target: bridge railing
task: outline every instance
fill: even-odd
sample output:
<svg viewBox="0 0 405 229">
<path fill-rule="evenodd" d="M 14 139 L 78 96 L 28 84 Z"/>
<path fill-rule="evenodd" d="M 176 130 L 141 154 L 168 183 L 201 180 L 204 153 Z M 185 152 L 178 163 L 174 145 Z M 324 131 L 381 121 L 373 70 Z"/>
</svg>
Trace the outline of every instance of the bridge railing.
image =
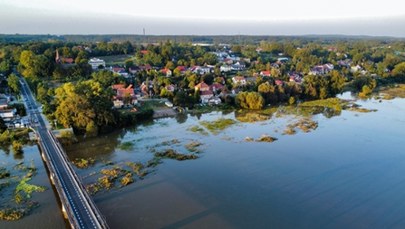
<svg viewBox="0 0 405 229">
<path fill-rule="evenodd" d="M 53 182 L 60 199 L 62 204 L 63 205 L 65 209 L 65 213 L 66 213 L 70 223 L 71 223 L 71 226 L 75 228 L 79 228 L 79 223 L 73 213 L 74 212 L 70 204 L 63 204 L 64 203 L 70 203 L 69 199 L 68 199 L 61 183 L 60 180 L 59 176 L 58 171 L 54 166 L 49 155 L 49 150 L 45 145 L 39 136 L 38 141 L 39 145 L 44 156 L 46 160 L 45 161 L 51 173 L 51 176 L 54 175 L 59 177 L 55 177 L 51 178 Z"/>
<path fill-rule="evenodd" d="M 92 210 L 91 212 L 96 219 L 102 228 L 108 228 L 105 217 L 102 215 L 100 211 L 95 204 L 93 200 L 89 195 L 84 186 L 82 181 L 77 175 L 70 163 L 64 150 L 60 143 L 57 139 L 55 135 L 49 130 L 48 131 L 49 135 L 51 136 L 51 140 L 54 142 L 57 147 L 60 156 L 62 156 L 64 164 L 69 171 L 69 172 L 74 179 L 75 183 L 79 188 L 81 196 L 85 198 L 87 206 Z"/>
</svg>

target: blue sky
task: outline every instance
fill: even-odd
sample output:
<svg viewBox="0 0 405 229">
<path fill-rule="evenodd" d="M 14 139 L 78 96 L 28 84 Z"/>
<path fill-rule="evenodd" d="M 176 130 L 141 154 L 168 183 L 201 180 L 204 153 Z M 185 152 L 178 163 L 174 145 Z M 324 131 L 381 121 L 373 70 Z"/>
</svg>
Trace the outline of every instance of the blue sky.
<svg viewBox="0 0 405 229">
<path fill-rule="evenodd" d="M 377 35 L 382 36 L 398 36 L 405 37 L 405 14 L 401 3 L 397 0 L 386 0 L 383 2 L 346 0 L 332 1 L 309 0 L 303 1 L 290 0 L 276 1 L 251 0 L 243 2 L 210 0 L 198 1 L 182 1 L 178 0 L 164 1 L 149 0 L 145 1 L 121 0 L 110 1 L 100 0 L 72 0 L 66 1 L 44 0 L 0 0 L 0 33 L 61 34 L 103 34 L 112 33 L 141 34 L 144 27 L 148 34 L 172 34 L 176 35 L 187 34 L 201 35 L 206 34 L 288 35 L 317 34 Z"/>
</svg>

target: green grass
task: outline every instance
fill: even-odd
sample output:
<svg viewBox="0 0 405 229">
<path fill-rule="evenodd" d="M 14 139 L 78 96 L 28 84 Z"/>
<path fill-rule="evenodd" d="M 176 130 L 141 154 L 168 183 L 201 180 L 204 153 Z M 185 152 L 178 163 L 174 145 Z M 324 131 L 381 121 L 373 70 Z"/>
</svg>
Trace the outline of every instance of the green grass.
<svg viewBox="0 0 405 229">
<path fill-rule="evenodd" d="M 336 98 L 330 98 L 326 99 L 318 100 L 304 102 L 298 105 L 301 107 L 321 107 L 333 109 L 337 111 L 341 111 L 346 102 L 340 99 Z"/>
<path fill-rule="evenodd" d="M 122 65 L 124 64 L 126 60 L 130 59 L 134 56 L 132 55 L 114 55 L 110 56 L 104 56 L 96 57 L 105 61 L 107 66 L 116 65 Z"/>
<path fill-rule="evenodd" d="M 380 90 L 380 93 L 384 95 L 384 99 L 389 99 L 397 97 L 401 98 L 405 98 L 405 84 L 400 84 L 394 87 L 390 87 L 384 88 Z"/>
<path fill-rule="evenodd" d="M 208 134 L 208 132 L 201 127 L 196 125 L 197 126 L 193 126 L 187 129 L 188 130 L 192 132 L 201 134 L 205 136 L 209 135 Z"/>
<path fill-rule="evenodd" d="M 195 155 L 193 154 L 187 155 L 189 154 L 183 154 L 179 153 L 172 149 L 168 149 L 162 152 L 155 153 L 155 157 L 160 158 L 165 158 L 174 159 L 179 161 L 188 160 L 196 159 L 199 158 Z"/>
<path fill-rule="evenodd" d="M 200 124 L 214 134 L 216 134 L 225 129 L 235 124 L 236 122 L 235 120 L 231 119 L 226 119 L 222 118 L 215 121 L 201 121 Z"/>
</svg>

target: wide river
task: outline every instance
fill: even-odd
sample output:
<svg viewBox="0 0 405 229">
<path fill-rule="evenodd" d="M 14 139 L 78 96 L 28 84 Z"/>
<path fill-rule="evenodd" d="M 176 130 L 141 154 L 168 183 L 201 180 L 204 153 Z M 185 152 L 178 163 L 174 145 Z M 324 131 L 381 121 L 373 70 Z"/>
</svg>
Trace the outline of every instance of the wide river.
<svg viewBox="0 0 405 229">
<path fill-rule="evenodd" d="M 202 143 L 198 159 L 182 161 L 165 159 L 142 179 L 135 178 L 135 183 L 122 188 L 115 188 L 95 194 L 94 199 L 111 228 L 405 228 L 405 99 L 397 99 L 380 101 L 372 99 L 365 101 L 357 101 L 362 107 L 377 110 L 376 112 L 362 113 L 343 110 L 340 115 L 329 117 L 319 114 L 310 117 L 319 124 L 316 130 L 306 133 L 298 129 L 295 135 L 283 135 L 286 126 L 302 118 L 296 115 L 274 115 L 268 120 L 251 123 L 237 121 L 234 113 L 214 112 L 197 117 L 191 115 L 174 118 L 164 118 L 129 129 L 121 130 L 98 138 L 88 139 L 66 148 L 70 158 L 95 158 L 97 163 L 88 169 L 76 169 L 86 184 L 91 182 L 95 173 L 111 164 L 118 165 L 133 162 L 145 163 L 154 157 L 152 152 L 170 148 L 187 153 L 185 145 L 193 141 Z M 0 223 L 0 227 L 24 227 L 40 218 L 44 229 L 55 213 L 50 212 L 55 204 L 44 202 L 39 209 L 34 209 L 33 214 L 16 223 Z M 236 124 L 216 133 L 191 132 L 190 128 L 196 126 L 202 127 L 201 121 L 214 121 L 221 118 L 236 120 Z M 279 138 L 274 142 L 246 142 L 245 137 L 256 139 L 264 134 Z M 64 228 L 59 222 L 52 228 Z M 47 191 L 49 198 L 54 199 L 51 192 Z M 133 147 L 121 147 L 126 144 Z"/>
</svg>

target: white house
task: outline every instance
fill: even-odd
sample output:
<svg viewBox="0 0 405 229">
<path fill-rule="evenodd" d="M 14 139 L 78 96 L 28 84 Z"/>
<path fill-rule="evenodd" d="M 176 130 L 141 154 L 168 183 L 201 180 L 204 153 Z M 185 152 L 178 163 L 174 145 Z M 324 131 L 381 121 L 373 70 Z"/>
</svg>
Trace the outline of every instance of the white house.
<svg viewBox="0 0 405 229">
<path fill-rule="evenodd" d="M 97 58 L 91 58 L 88 63 L 90 66 L 91 64 L 91 66 L 93 70 L 96 70 L 100 67 L 98 66 L 103 66 L 105 69 L 105 65 L 106 65 L 104 60 Z"/>
<path fill-rule="evenodd" d="M 232 77 L 232 80 L 234 84 L 241 85 L 246 85 L 247 82 L 246 81 L 245 77 L 241 76 L 234 76 L 236 77 Z"/>
<path fill-rule="evenodd" d="M 220 66 L 220 71 L 223 72 L 227 72 L 232 71 L 232 67 L 229 65 L 224 65 Z"/>
</svg>

